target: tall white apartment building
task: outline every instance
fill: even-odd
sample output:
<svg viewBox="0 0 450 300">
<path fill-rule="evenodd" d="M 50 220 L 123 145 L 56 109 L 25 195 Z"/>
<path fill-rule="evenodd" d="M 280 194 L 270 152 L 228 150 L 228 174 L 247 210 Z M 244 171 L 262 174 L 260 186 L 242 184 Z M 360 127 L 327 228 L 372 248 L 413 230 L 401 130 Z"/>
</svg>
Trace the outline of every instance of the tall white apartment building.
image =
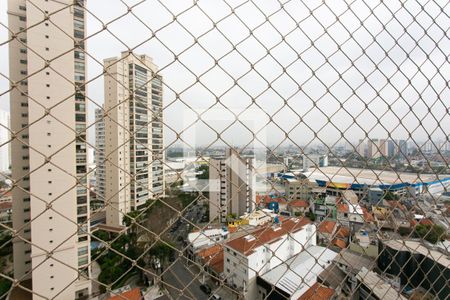
<svg viewBox="0 0 450 300">
<path fill-rule="evenodd" d="M 85 45 L 81 40 L 85 37 L 85 22 L 84 1 L 61 0 L 57 1 L 37 0 L 32 2 L 23 0 L 8 0 L 8 24 L 12 40 L 9 44 L 9 55 L 10 78 L 13 82 L 10 97 L 11 127 L 15 134 L 12 144 L 12 177 L 19 181 L 13 191 L 13 226 L 19 236 L 13 240 L 14 262 L 14 278 L 28 284 L 32 283 L 33 299 L 84 299 L 91 291 L 89 263 L 90 259 L 89 216 L 89 197 L 86 186 L 86 130 Z"/>
<path fill-rule="evenodd" d="M 107 115 L 105 119 L 105 156 L 107 160 L 105 166 L 105 190 L 106 220 L 107 224 L 113 226 L 119 226 L 123 224 L 123 218 L 126 213 L 142 208 L 148 200 L 164 195 L 163 140 L 162 101 L 162 77 L 156 73 L 158 69 L 149 56 L 123 52 L 121 56 L 104 60 L 104 65 L 107 72 L 105 76 L 105 111 Z"/>
<path fill-rule="evenodd" d="M 367 144 L 365 139 L 360 139 L 356 147 L 356 149 L 359 155 L 363 158 L 367 157 Z"/>
<path fill-rule="evenodd" d="M 103 202 L 105 198 L 105 178 L 106 174 L 105 167 L 105 129 L 104 114 L 104 110 L 99 108 L 95 110 L 95 163 L 96 167 L 95 171 L 96 177 L 96 183 L 95 190 L 97 201 Z"/>
<path fill-rule="evenodd" d="M 368 142 L 368 157 L 370 158 L 374 158 L 387 157 L 388 155 L 388 143 L 386 139 L 369 139 Z"/>
<path fill-rule="evenodd" d="M 9 112 L 0 109 L 0 166 L 0 172 L 5 172 L 9 170 L 10 164 L 10 142 L 9 144 L 10 136 L 10 116 Z"/>
<path fill-rule="evenodd" d="M 234 214 L 237 216 L 241 216 L 254 210 L 256 196 L 254 191 L 255 181 L 252 164 L 252 159 L 243 157 L 239 154 L 237 150 L 231 148 L 227 150 L 224 158 L 210 160 L 209 173 L 210 185 L 209 198 L 209 216 L 211 221 L 217 218 L 220 222 L 224 223 L 229 214 Z"/>
</svg>

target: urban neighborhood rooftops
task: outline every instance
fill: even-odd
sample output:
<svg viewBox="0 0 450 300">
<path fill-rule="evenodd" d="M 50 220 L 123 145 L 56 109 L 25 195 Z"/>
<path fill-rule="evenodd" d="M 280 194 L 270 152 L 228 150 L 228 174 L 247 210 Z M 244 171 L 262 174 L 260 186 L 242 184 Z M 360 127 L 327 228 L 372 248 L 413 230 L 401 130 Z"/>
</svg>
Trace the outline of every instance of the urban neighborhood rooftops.
<svg viewBox="0 0 450 300">
<path fill-rule="evenodd" d="M 227 246 L 245 255 L 251 254 L 252 250 L 260 246 L 277 240 L 284 235 L 295 232 L 301 230 L 304 226 L 308 224 L 312 224 L 311 220 L 307 218 L 298 219 L 296 218 L 290 218 L 279 225 L 269 226 L 265 226 L 252 232 L 249 234 L 232 240 L 226 243 Z"/>
<path fill-rule="evenodd" d="M 336 203 L 336 208 L 338 212 L 343 213 L 348 213 L 349 211 L 349 206 L 347 204 L 343 203 L 338 203 L 337 205 Z"/>
<path fill-rule="evenodd" d="M 392 285 L 384 281 L 378 274 L 363 267 L 357 275 L 358 280 L 362 282 L 366 287 L 370 289 L 370 295 L 375 295 L 379 299 L 390 300 L 407 299 L 401 295 Z"/>
<path fill-rule="evenodd" d="M 138 288 L 134 288 L 134 289 L 127 291 L 115 296 L 108 298 L 108 300 L 121 300 L 125 299 L 130 300 L 141 300 L 142 298 L 142 294 L 140 289 Z"/>
<path fill-rule="evenodd" d="M 407 240 L 383 240 L 383 244 L 389 247 L 398 251 L 407 251 L 413 253 L 417 253 L 434 260 L 445 267 L 450 268 L 450 259 L 444 254 L 438 251 L 434 250 L 428 248 L 419 241 Z"/>
<path fill-rule="evenodd" d="M 307 290 L 298 300 L 324 300 L 331 299 L 335 292 L 334 290 L 321 284 L 317 282 Z"/>
<path fill-rule="evenodd" d="M 332 234 L 335 230 L 337 223 L 334 221 L 329 221 L 325 220 L 327 221 L 323 221 L 319 224 L 318 229 L 319 232 L 322 233 Z"/>
<path fill-rule="evenodd" d="M 309 205 L 308 201 L 304 200 L 294 200 L 290 202 L 289 201 L 288 206 L 298 208 L 308 208 L 309 206 Z"/>
<path fill-rule="evenodd" d="M 371 269 L 374 265 L 375 264 L 374 260 L 357 252 L 347 249 L 345 249 L 339 253 L 334 259 L 334 260 L 338 265 L 342 265 L 347 267 L 346 269 L 350 271 L 352 270 L 356 271 L 356 272 L 360 270 L 364 267 L 367 269 Z"/>
<path fill-rule="evenodd" d="M 346 184 L 354 184 L 381 185 L 388 185 L 404 183 L 410 183 L 410 184 L 426 182 L 432 182 L 438 180 L 435 174 L 424 174 L 410 173 L 368 169 L 348 168 L 330 166 L 326 167 L 316 168 L 311 168 L 306 172 L 304 174 L 309 180 L 314 181 L 316 180 L 327 181 Z M 450 175 L 443 175 L 438 178 L 442 179 L 450 177 Z"/>
<path fill-rule="evenodd" d="M 329 266 L 332 260 L 336 257 L 337 253 L 324 247 L 318 246 L 310 246 L 295 256 L 282 263 L 276 267 L 260 276 L 265 281 L 292 296 L 295 294 L 302 295 L 312 286 L 317 282 L 317 277 L 325 268 Z"/>
</svg>

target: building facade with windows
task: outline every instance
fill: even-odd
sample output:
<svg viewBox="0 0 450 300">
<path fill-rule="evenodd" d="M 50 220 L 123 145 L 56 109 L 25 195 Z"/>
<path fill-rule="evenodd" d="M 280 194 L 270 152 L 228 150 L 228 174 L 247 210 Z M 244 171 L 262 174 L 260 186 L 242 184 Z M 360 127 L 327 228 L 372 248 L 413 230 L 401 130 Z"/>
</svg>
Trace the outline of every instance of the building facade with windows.
<svg viewBox="0 0 450 300">
<path fill-rule="evenodd" d="M 209 173 L 210 185 L 209 214 L 210 220 L 218 219 L 222 223 L 226 223 L 228 214 L 233 214 L 237 217 L 252 212 L 255 206 L 256 195 L 254 191 L 255 181 L 253 168 L 252 164 L 253 158 L 242 157 L 237 150 L 229 148 L 226 151 L 225 157 L 217 159 L 210 159 Z"/>
<path fill-rule="evenodd" d="M 83 299 L 91 293 L 90 274 L 90 245 L 88 216 L 89 212 L 89 198 L 87 186 L 86 128 L 85 45 L 82 40 L 85 36 L 85 22 L 84 1 L 39 1 L 8 0 L 8 24 L 11 36 L 17 35 L 9 44 L 9 56 L 10 78 L 14 83 L 10 95 L 11 128 L 16 135 L 11 144 L 12 160 L 12 178 L 19 180 L 13 191 L 13 225 L 19 235 L 13 240 L 14 264 L 14 277 L 19 280 L 31 281 L 35 298 L 42 297 L 68 299 Z"/>
<path fill-rule="evenodd" d="M 96 199 L 98 203 L 104 203 L 105 199 L 105 144 L 105 131 L 104 114 L 104 110 L 99 108 L 95 110 L 95 162 L 96 170 L 95 168 L 96 182 L 95 189 Z"/>
<path fill-rule="evenodd" d="M 10 165 L 10 142 L 9 144 L 10 136 L 10 116 L 9 112 L 0 109 L 0 172 L 5 172 L 9 171 Z"/>
<path fill-rule="evenodd" d="M 369 139 L 368 142 L 368 158 L 374 159 L 382 157 L 387 157 L 388 155 L 388 143 L 386 139 Z"/>
<path fill-rule="evenodd" d="M 163 136 L 162 103 L 163 84 L 161 76 L 157 74 L 158 69 L 149 56 L 145 55 L 138 55 L 128 52 L 123 52 L 120 57 L 111 58 L 104 61 L 104 65 L 107 72 L 104 78 L 105 82 L 105 110 L 107 114 L 104 120 L 105 124 L 105 156 L 107 160 L 105 164 L 105 189 L 106 221 L 109 226 L 123 226 L 123 217 L 129 212 L 144 207 L 147 201 L 164 195 Z"/>
</svg>

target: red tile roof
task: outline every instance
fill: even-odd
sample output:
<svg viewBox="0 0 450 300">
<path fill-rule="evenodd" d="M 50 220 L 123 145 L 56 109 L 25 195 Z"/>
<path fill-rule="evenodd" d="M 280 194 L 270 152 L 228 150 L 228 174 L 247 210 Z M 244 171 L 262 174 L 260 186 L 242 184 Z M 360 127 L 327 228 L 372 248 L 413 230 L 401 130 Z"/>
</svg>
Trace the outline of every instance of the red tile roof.
<svg viewBox="0 0 450 300">
<path fill-rule="evenodd" d="M 308 201 L 302 200 L 295 200 L 290 202 L 287 204 L 291 207 L 299 207 L 308 208 L 309 206 L 309 205 Z"/>
<path fill-rule="evenodd" d="M 331 299 L 334 294 L 334 290 L 325 286 L 321 284 L 317 282 L 307 290 L 298 300 L 324 300 Z"/>
<path fill-rule="evenodd" d="M 268 202 L 265 203 L 276 202 L 282 204 L 287 203 L 287 200 L 284 198 L 272 198 L 268 197 L 270 198 L 269 202 Z M 267 201 L 267 197 L 266 200 Z"/>
<path fill-rule="evenodd" d="M 430 219 L 426 218 L 422 219 L 419 221 L 419 224 L 426 225 L 432 225 L 434 224 Z"/>
<path fill-rule="evenodd" d="M 368 212 L 367 208 L 362 207 L 364 208 L 362 208 L 363 212 L 364 220 L 367 222 L 373 222 L 374 220 L 374 219 L 373 215 L 369 212 Z"/>
<path fill-rule="evenodd" d="M 227 246 L 245 255 L 248 255 L 252 253 L 254 249 L 260 246 L 277 240 L 286 234 L 296 232 L 302 229 L 305 225 L 313 223 L 308 218 L 304 217 L 301 219 L 291 218 L 281 223 L 279 227 L 268 225 L 254 231 L 250 234 L 255 238 L 251 239 L 246 238 L 250 235 L 243 236 L 232 240 L 226 243 Z"/>
<path fill-rule="evenodd" d="M 339 238 L 348 238 L 350 235 L 350 229 L 347 227 L 341 227 L 338 231 L 336 235 Z"/>
<path fill-rule="evenodd" d="M 349 206 L 346 204 L 342 203 L 338 203 L 337 205 L 336 203 L 336 207 L 338 212 L 347 213 L 349 212 Z"/>
<path fill-rule="evenodd" d="M 211 247 L 202 249 L 199 251 L 195 254 L 203 259 L 206 259 L 211 256 L 220 251 L 223 250 L 223 246 L 219 244 L 218 244 Z"/>
<path fill-rule="evenodd" d="M 336 222 L 334 221 L 322 221 L 319 225 L 318 230 L 319 232 L 324 233 L 332 234 L 336 226 Z"/>
<path fill-rule="evenodd" d="M 223 273 L 224 269 L 224 252 L 222 247 L 221 250 L 218 252 L 213 256 L 212 256 L 207 264 L 218 274 Z"/>
<path fill-rule="evenodd" d="M 340 239 L 334 239 L 332 242 L 332 244 L 337 246 L 338 247 L 342 249 L 345 249 L 347 247 L 347 243 L 344 241 Z"/>
<path fill-rule="evenodd" d="M 115 296 L 108 298 L 108 300 L 141 300 L 142 298 L 141 290 L 139 288 L 135 288 L 131 290 Z"/>
<path fill-rule="evenodd" d="M 262 196 L 258 194 L 257 194 L 256 197 L 255 201 L 258 206 L 261 202 L 262 198 Z"/>
</svg>

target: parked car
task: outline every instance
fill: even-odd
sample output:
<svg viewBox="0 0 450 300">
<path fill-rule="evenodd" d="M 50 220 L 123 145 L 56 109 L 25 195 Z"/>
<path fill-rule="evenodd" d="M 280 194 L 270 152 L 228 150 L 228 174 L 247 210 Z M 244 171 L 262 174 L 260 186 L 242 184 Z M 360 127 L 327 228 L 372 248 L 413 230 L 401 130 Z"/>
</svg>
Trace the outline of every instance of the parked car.
<svg viewBox="0 0 450 300">
<path fill-rule="evenodd" d="M 206 284 L 201 284 L 200 287 L 201 290 L 205 293 L 209 295 L 211 292 L 211 288 Z"/>
<path fill-rule="evenodd" d="M 215 294 L 214 293 L 211 297 L 212 300 L 221 300 L 222 299 L 219 295 Z"/>
</svg>

